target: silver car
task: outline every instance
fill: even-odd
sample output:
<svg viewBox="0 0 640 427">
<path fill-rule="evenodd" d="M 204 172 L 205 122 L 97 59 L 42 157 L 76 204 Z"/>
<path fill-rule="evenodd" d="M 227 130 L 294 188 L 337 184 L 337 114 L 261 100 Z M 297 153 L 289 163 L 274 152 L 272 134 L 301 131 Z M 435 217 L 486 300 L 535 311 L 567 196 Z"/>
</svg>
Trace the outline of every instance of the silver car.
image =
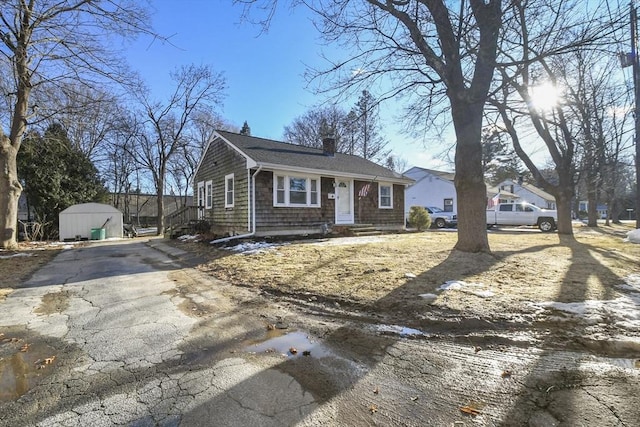
<svg viewBox="0 0 640 427">
<path fill-rule="evenodd" d="M 425 207 L 431 218 L 432 225 L 438 228 L 453 227 L 457 226 L 457 215 L 453 212 L 447 212 L 440 208 L 436 207 Z"/>
</svg>

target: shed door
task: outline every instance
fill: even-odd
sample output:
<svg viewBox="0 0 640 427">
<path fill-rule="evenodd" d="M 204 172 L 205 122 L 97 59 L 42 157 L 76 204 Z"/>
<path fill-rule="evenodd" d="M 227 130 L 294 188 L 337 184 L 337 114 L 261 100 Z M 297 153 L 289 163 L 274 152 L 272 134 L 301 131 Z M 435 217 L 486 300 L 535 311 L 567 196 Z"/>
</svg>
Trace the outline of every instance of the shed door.
<svg viewBox="0 0 640 427">
<path fill-rule="evenodd" d="M 353 189 L 352 181 L 348 180 L 342 180 L 336 179 L 335 184 L 336 182 L 336 215 L 335 224 L 352 224 L 354 220 L 353 211 L 353 200 L 352 187 Z"/>
</svg>

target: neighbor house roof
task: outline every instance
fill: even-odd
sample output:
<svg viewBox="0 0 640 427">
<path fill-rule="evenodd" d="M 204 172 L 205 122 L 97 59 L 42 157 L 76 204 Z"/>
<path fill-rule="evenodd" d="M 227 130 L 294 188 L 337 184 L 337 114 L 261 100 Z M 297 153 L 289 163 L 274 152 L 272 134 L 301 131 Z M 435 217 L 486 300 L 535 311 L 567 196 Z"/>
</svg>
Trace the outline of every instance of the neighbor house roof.
<svg viewBox="0 0 640 427">
<path fill-rule="evenodd" d="M 253 166 L 269 169 L 276 169 L 311 172 L 322 174 L 333 174 L 341 176 L 366 179 L 375 179 L 407 184 L 412 183 L 413 180 L 382 166 L 358 156 L 338 153 L 333 156 L 324 154 L 322 149 L 308 147 L 224 131 L 216 131 L 217 136 L 224 140 L 247 158 L 253 162 Z"/>
<path fill-rule="evenodd" d="M 404 173 L 405 174 L 416 178 L 417 181 L 421 180 L 429 176 L 434 176 L 450 182 L 454 182 L 455 172 L 447 172 L 430 169 L 418 167 L 413 167 Z"/>
</svg>

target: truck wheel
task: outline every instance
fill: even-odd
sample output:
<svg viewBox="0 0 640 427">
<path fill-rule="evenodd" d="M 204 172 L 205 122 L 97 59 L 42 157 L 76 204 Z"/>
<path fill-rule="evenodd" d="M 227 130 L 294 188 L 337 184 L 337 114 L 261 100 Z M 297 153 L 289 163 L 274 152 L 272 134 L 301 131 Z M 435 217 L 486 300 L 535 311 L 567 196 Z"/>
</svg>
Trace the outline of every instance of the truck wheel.
<svg viewBox="0 0 640 427">
<path fill-rule="evenodd" d="M 437 228 L 445 228 L 446 224 L 445 220 L 442 218 L 438 218 L 435 220 L 435 224 Z"/>
<path fill-rule="evenodd" d="M 549 232 L 554 230 L 555 228 L 555 223 L 553 219 L 551 218 L 540 218 L 538 224 L 539 229 L 543 232 Z"/>
</svg>

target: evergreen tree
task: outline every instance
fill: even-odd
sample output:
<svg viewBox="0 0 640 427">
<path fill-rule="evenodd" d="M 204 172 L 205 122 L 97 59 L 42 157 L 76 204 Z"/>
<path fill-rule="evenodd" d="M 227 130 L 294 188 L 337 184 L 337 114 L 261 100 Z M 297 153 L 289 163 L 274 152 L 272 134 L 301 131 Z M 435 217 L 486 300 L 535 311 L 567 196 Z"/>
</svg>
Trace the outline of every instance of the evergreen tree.
<svg viewBox="0 0 640 427">
<path fill-rule="evenodd" d="M 242 135 L 251 136 L 251 130 L 246 120 L 244 123 L 240 131 L 241 136 Z"/>
<path fill-rule="evenodd" d="M 350 117 L 355 117 L 355 121 L 353 125 L 356 132 L 355 148 L 355 153 L 366 159 L 374 161 L 383 161 L 389 152 L 384 150 L 389 143 L 381 134 L 377 100 L 365 89 L 361 95 L 352 111 L 354 114 Z"/>
<path fill-rule="evenodd" d="M 24 139 L 22 148 L 18 156 L 18 175 L 25 192 L 29 208 L 34 217 L 29 219 L 45 224 L 45 237 L 52 238 L 57 236 L 59 212 L 74 204 L 90 202 L 101 202 L 107 200 L 108 192 L 99 176 L 97 169 L 84 153 L 72 145 L 65 130 L 58 124 L 52 124 L 45 132 L 43 136 L 36 134 L 29 135 Z"/>
</svg>

